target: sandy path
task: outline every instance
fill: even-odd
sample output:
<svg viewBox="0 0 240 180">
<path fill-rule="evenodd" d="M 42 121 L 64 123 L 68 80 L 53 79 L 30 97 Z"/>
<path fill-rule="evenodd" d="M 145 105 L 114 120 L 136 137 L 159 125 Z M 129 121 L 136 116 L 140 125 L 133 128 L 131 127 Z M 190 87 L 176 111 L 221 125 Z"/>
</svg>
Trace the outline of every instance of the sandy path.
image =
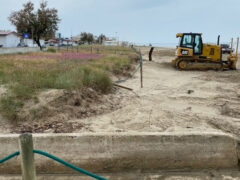
<svg viewBox="0 0 240 180">
<path fill-rule="evenodd" d="M 144 132 L 179 131 L 194 131 L 198 130 L 203 131 L 207 130 L 216 131 L 221 130 L 238 134 L 240 127 L 240 111 L 238 113 L 237 109 L 240 109 L 240 95 L 239 84 L 240 80 L 235 79 L 240 76 L 240 71 L 225 71 L 221 72 L 211 71 L 179 71 L 174 69 L 170 63 L 174 56 L 167 56 L 166 49 L 159 48 L 155 51 L 154 62 L 147 61 L 147 54 L 148 48 L 141 48 L 144 59 L 144 88 L 140 89 L 139 74 L 138 72 L 135 77 L 121 84 L 134 89 L 134 93 L 124 90 L 119 91 L 116 96 L 124 95 L 121 104 L 124 107 L 113 112 L 95 117 L 88 118 L 74 121 L 80 121 L 85 124 L 85 128 L 75 132 L 93 131 L 94 132 L 100 132 L 104 131 L 111 132 L 139 131 Z"/>
</svg>

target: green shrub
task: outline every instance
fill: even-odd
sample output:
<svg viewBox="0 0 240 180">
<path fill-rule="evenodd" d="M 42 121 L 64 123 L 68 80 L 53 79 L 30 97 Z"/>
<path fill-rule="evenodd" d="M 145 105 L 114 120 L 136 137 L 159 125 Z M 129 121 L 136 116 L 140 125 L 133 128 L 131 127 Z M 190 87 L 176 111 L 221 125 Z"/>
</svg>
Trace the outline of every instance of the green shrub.
<svg viewBox="0 0 240 180">
<path fill-rule="evenodd" d="M 54 86 L 55 88 L 60 89 L 81 89 L 83 87 L 82 74 L 83 73 L 78 70 L 74 69 L 72 70 L 58 74 L 55 81 Z"/>
<path fill-rule="evenodd" d="M 94 77 L 94 84 L 95 84 L 97 89 L 99 89 L 104 93 L 105 93 L 111 90 L 112 84 L 111 80 L 108 74 L 107 73 L 102 71 L 102 72 L 100 71 L 96 73 Z"/>
<path fill-rule="evenodd" d="M 29 86 L 24 86 L 26 85 L 19 83 L 17 83 L 13 85 L 12 84 L 10 88 L 12 92 L 16 97 L 16 98 L 23 99 L 27 99 L 31 98 L 32 94 L 34 94 L 35 90 L 34 88 L 33 90 L 33 88 Z"/>
<path fill-rule="evenodd" d="M 111 88 L 112 87 L 112 83 L 110 78 L 108 74 L 104 71 L 99 69 L 93 68 L 87 66 L 85 67 L 81 67 L 83 68 L 79 69 L 83 71 L 83 85 L 94 88 L 94 89 L 99 90 L 104 93 L 108 92 Z"/>
<path fill-rule="evenodd" d="M 24 105 L 24 103 L 20 100 L 18 100 L 14 97 L 9 96 L 1 98 L 0 103 L 1 110 L 0 108 L 0 110 L 2 115 L 8 118 L 9 119 L 14 121 L 18 120 L 19 116 L 18 118 L 18 113 L 19 109 L 21 109 Z"/>
<path fill-rule="evenodd" d="M 54 48 L 49 48 L 48 47 L 47 52 L 56 53 L 56 49 Z"/>
</svg>

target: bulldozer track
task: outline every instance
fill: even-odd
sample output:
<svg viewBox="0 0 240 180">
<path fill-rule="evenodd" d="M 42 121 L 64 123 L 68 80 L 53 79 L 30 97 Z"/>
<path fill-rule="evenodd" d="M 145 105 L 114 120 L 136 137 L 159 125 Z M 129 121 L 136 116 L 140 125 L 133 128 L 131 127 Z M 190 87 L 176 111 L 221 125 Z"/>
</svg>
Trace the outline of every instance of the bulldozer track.
<svg viewBox="0 0 240 180">
<path fill-rule="evenodd" d="M 182 70 L 213 70 L 218 70 L 218 71 L 223 69 L 223 62 L 214 62 L 210 60 L 203 59 L 199 60 L 201 59 L 188 60 L 190 59 L 179 59 L 176 64 L 177 69 Z"/>
</svg>

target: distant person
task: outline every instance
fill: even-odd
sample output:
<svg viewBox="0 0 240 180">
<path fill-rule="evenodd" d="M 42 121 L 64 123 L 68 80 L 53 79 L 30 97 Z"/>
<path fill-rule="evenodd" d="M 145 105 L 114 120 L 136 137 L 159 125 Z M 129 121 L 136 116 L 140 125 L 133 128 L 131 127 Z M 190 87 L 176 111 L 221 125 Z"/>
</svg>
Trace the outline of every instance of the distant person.
<svg viewBox="0 0 240 180">
<path fill-rule="evenodd" d="M 149 61 L 152 61 L 152 54 L 154 50 L 154 47 L 151 47 L 149 54 Z"/>
</svg>

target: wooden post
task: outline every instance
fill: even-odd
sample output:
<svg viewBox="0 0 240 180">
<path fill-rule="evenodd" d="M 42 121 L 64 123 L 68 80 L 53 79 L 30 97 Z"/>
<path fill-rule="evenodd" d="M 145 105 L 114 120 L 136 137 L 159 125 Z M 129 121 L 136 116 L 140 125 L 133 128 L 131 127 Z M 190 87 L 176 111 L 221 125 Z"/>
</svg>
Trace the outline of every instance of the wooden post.
<svg viewBox="0 0 240 180">
<path fill-rule="evenodd" d="M 141 74 L 141 88 L 143 88 L 143 66 L 141 62 L 140 72 Z"/>
<path fill-rule="evenodd" d="M 33 145 L 32 136 L 30 133 L 27 133 L 20 135 L 19 140 L 20 149 L 20 153 L 22 158 L 21 164 L 22 170 L 22 179 L 25 180 L 36 180 L 36 172 L 34 162 Z"/>
<path fill-rule="evenodd" d="M 140 69 L 141 83 L 141 88 L 143 88 L 143 61 L 141 53 L 141 51 L 139 51 L 140 55 Z"/>
<path fill-rule="evenodd" d="M 58 50 L 60 53 L 60 39 L 58 37 Z"/>
</svg>

